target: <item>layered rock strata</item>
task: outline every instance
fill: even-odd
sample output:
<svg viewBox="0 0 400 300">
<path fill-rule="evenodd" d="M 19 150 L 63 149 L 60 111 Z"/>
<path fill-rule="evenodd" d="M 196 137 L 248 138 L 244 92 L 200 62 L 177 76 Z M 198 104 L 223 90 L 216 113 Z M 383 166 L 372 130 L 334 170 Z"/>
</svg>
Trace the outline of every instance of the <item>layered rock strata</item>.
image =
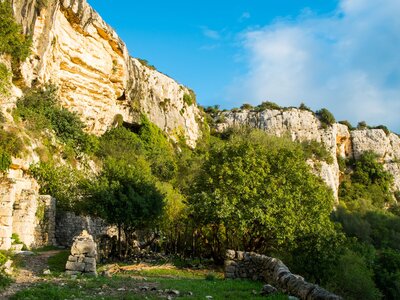
<svg viewBox="0 0 400 300">
<path fill-rule="evenodd" d="M 13 5 L 16 18 L 23 26 L 25 32 L 33 37 L 33 53 L 21 67 L 22 85 L 30 86 L 33 84 L 51 82 L 59 86 L 59 94 L 64 106 L 78 114 L 87 126 L 88 131 L 97 134 L 101 134 L 113 125 L 116 116 L 121 115 L 126 123 L 137 123 L 140 119 L 140 114 L 146 114 L 150 120 L 163 130 L 174 140 L 184 136 L 189 146 L 194 147 L 197 139 L 201 136 L 201 125 L 202 115 L 195 104 L 184 100 L 184 94 L 190 95 L 190 90 L 143 62 L 130 57 L 126 46 L 116 33 L 90 6 L 85 0 L 49 0 L 45 6 L 42 1 L 32 0 L 14 0 Z"/>
<path fill-rule="evenodd" d="M 228 250 L 226 254 L 225 267 L 225 278 L 231 279 L 240 278 L 246 278 L 254 280 L 262 280 L 278 288 L 282 291 L 305 300 L 340 300 L 342 298 L 314 284 L 306 282 L 301 276 L 293 274 L 290 271 L 284 263 L 278 259 L 254 253 L 250 253 L 238 251 Z"/>
</svg>

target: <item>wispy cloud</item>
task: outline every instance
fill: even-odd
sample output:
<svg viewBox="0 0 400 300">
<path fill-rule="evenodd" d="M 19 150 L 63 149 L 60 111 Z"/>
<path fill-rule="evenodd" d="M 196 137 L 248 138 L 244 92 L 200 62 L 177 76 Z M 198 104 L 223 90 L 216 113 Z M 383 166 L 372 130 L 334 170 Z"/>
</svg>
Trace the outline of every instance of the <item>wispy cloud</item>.
<svg viewBox="0 0 400 300">
<path fill-rule="evenodd" d="M 284 105 L 297 105 L 303 101 L 315 109 L 325 107 L 331 110 L 338 118 L 351 120 L 353 122 L 364 120 L 371 124 L 388 123 L 393 130 L 400 131 L 400 54 L 400 19 L 397 15 L 400 11 L 400 0 L 341 0 L 335 13 L 328 16 L 318 16 L 308 11 L 295 20 L 280 20 L 261 29 L 247 31 L 242 36 L 242 46 L 246 53 L 248 72 L 234 81 L 229 89 L 229 97 L 242 100 L 253 99 L 255 103 L 268 99 Z"/>
<path fill-rule="evenodd" d="M 242 22 L 246 20 L 251 18 L 251 14 L 248 12 L 243 12 L 239 19 L 239 22 Z"/>
<path fill-rule="evenodd" d="M 209 28 L 204 26 L 205 27 L 201 27 L 202 32 L 205 37 L 215 40 L 219 40 L 221 37 L 220 33 L 218 31 L 210 29 Z"/>
</svg>

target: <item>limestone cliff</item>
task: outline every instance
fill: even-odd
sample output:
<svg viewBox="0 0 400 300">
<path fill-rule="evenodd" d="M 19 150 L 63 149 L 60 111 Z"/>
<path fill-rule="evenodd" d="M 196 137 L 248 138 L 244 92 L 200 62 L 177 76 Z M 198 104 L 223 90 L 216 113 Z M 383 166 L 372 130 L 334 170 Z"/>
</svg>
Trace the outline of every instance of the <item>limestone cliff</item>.
<svg viewBox="0 0 400 300">
<path fill-rule="evenodd" d="M 21 75 L 23 79 L 20 84 L 29 86 L 33 84 L 51 82 L 58 85 L 61 100 L 64 106 L 73 111 L 78 113 L 90 132 L 101 135 L 111 126 L 116 115 L 121 114 L 125 122 L 130 123 L 138 122 L 141 113 L 148 115 L 149 119 L 167 133 L 173 139 L 183 136 L 192 148 L 201 134 L 200 122 L 203 116 L 195 104 L 190 105 L 183 100 L 185 94 L 189 94 L 189 90 L 167 76 L 129 56 L 127 47 L 112 28 L 104 22 L 85 0 L 50 0 L 46 2 L 35 0 L 13 0 L 13 6 L 16 19 L 23 25 L 25 33 L 33 36 L 33 53 L 21 67 Z"/>
<path fill-rule="evenodd" d="M 363 152 L 370 150 L 378 154 L 384 166 L 394 177 L 394 181 L 393 190 L 400 190 L 400 170 L 399 166 L 400 152 L 400 137 L 393 133 L 386 134 L 383 130 L 379 129 L 350 130 L 344 125 L 336 123 L 331 126 L 324 126 L 314 113 L 306 110 L 302 110 L 293 108 L 279 110 L 266 110 L 258 112 L 247 110 L 222 112 L 218 118 L 220 120 L 216 127 L 219 132 L 230 126 L 243 125 L 261 129 L 271 134 L 280 136 L 289 134 L 293 140 L 299 141 L 314 140 L 323 144 L 330 152 L 334 160 L 332 164 L 322 163 L 321 167 L 315 170 L 333 191 L 336 198 L 340 181 L 340 172 L 337 157 L 340 156 L 344 158 L 357 157 Z M 311 166 L 314 163 L 310 161 Z"/>
</svg>

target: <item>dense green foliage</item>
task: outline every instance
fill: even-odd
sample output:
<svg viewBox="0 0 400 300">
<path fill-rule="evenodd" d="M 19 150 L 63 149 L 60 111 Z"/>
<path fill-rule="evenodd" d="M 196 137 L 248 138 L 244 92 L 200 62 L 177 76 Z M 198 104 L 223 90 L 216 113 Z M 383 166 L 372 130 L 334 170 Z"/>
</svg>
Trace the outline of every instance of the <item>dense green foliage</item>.
<svg viewBox="0 0 400 300">
<path fill-rule="evenodd" d="M 23 60 L 27 58 L 30 52 L 31 40 L 22 34 L 22 29 L 20 25 L 18 25 L 14 19 L 11 6 L 10 1 L 6 0 L 6 1 L 0 3 L 0 54 L 8 54 L 12 56 L 15 60 Z"/>
<path fill-rule="evenodd" d="M 400 273 L 400 217 L 384 208 L 393 203 L 393 196 L 390 190 L 393 178 L 378 161 L 377 156 L 371 152 L 365 152 L 357 160 L 350 160 L 346 162 L 345 175 L 340 187 L 339 194 L 341 205 L 332 215 L 333 220 L 340 222 L 345 233 L 351 243 L 350 247 L 351 251 L 346 253 L 352 258 L 347 260 L 347 272 L 336 270 L 336 274 L 330 281 L 331 288 L 344 295 L 348 299 L 360 299 L 360 294 L 365 299 L 380 299 L 379 293 L 374 292 L 377 286 L 384 299 L 398 299 L 400 295 L 400 287 L 399 283 Z M 345 280 L 348 274 L 352 281 Z M 363 286 L 363 290 L 358 290 L 357 286 Z M 349 286 L 349 282 L 355 283 Z"/>
<path fill-rule="evenodd" d="M 57 96 L 57 89 L 53 86 L 49 85 L 41 89 L 31 89 L 21 98 L 17 102 L 17 108 L 14 115 L 21 118 L 29 129 L 36 132 L 41 132 L 46 129 L 53 130 L 58 138 L 68 147 L 77 153 L 80 152 L 92 153 L 96 147 L 96 143 L 95 139 L 83 131 L 84 125 L 77 115 L 60 106 Z"/>
<path fill-rule="evenodd" d="M 283 108 L 277 104 L 273 102 L 268 101 L 264 101 L 266 102 L 263 102 L 259 105 L 254 108 L 255 111 L 261 111 L 269 109 L 274 110 L 280 110 Z"/>
<path fill-rule="evenodd" d="M 10 75 L 11 75 L 7 67 L 2 63 L 0 63 L 0 97 L 1 95 L 5 95 L 9 92 L 10 84 Z"/>
<path fill-rule="evenodd" d="M 335 233 L 333 225 L 329 220 L 329 216 L 333 202 L 332 194 L 320 180 L 310 172 L 309 167 L 304 160 L 304 154 L 300 146 L 286 139 L 271 137 L 257 131 L 253 131 L 242 134 L 234 134 L 225 142 L 218 142 L 213 145 L 202 168 L 200 176 L 196 179 L 193 194 L 189 199 L 193 217 L 196 224 L 203 224 L 202 233 L 209 244 L 210 250 L 216 259 L 221 256 L 226 248 L 236 248 L 254 251 L 278 251 L 284 249 L 295 249 L 308 239 L 318 243 L 317 239 L 331 238 Z"/>
<path fill-rule="evenodd" d="M 319 109 L 321 110 L 316 111 L 316 114 L 320 120 L 324 128 L 325 127 L 330 126 L 336 122 L 335 118 L 331 112 L 325 108 Z"/>
<path fill-rule="evenodd" d="M 11 157 L 13 156 L 15 157 L 19 155 L 24 148 L 23 142 L 15 130 L 6 130 L 0 126 L 0 173 L 8 170 L 8 169 L 11 164 Z"/>
</svg>

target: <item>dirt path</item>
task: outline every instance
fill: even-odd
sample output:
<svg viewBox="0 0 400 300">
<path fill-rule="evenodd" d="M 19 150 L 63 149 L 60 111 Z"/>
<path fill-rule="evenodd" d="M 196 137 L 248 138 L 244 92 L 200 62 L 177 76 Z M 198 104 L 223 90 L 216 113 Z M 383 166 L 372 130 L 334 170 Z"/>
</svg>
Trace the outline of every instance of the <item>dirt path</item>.
<svg viewBox="0 0 400 300">
<path fill-rule="evenodd" d="M 53 251 L 48 251 L 37 254 L 26 255 L 22 255 L 18 258 L 21 260 L 21 267 L 18 268 L 13 276 L 14 282 L 4 291 L 0 293 L 0 299 L 5 300 L 7 299 L 17 292 L 26 288 L 38 282 L 48 281 L 47 279 L 42 277 L 44 270 L 48 269 L 48 258 L 62 251 L 58 250 L 51 250 Z"/>
</svg>

